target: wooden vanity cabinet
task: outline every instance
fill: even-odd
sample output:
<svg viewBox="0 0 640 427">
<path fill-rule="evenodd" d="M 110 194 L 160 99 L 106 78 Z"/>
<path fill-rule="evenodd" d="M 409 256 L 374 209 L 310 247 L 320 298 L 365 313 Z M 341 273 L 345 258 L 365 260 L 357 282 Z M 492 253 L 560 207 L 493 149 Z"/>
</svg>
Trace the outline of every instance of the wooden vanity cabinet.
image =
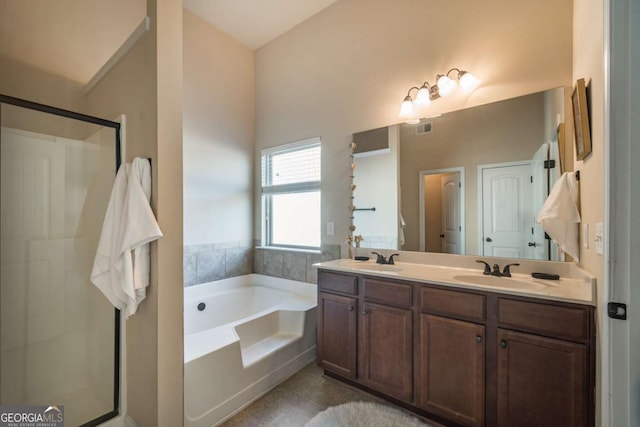
<svg viewBox="0 0 640 427">
<path fill-rule="evenodd" d="M 319 305 L 318 334 L 318 362 L 326 371 L 384 395 L 412 410 L 451 426 L 591 426 L 595 425 L 594 408 L 595 355 L 594 307 L 487 292 L 320 270 L 318 275 Z"/>
<path fill-rule="evenodd" d="M 359 364 L 358 377 L 362 384 L 397 399 L 409 402 L 413 401 L 413 343 L 414 335 L 413 289 L 411 285 L 364 277 L 363 282 L 363 308 L 359 322 Z"/>
<path fill-rule="evenodd" d="M 421 290 L 421 306 L 418 363 L 420 370 L 419 407 L 464 426 L 483 426 L 485 418 L 485 355 L 486 335 L 484 322 L 486 316 L 485 301 L 486 297 L 483 295 L 423 286 Z"/>
<path fill-rule="evenodd" d="M 537 426 L 585 426 L 594 424 L 593 367 L 593 310 L 589 307 L 520 300 L 498 297 L 497 353 L 497 425 L 506 427 L 514 425 Z"/>
<path fill-rule="evenodd" d="M 498 411 L 498 426 L 522 425 L 527 426 L 586 426 L 588 418 L 588 397 L 586 392 L 587 354 L 585 345 L 502 329 L 498 329 L 499 349 L 497 353 L 498 367 Z"/>
<path fill-rule="evenodd" d="M 318 303 L 319 307 L 318 332 L 318 364 L 327 370 L 350 379 L 355 379 L 363 385 L 397 399 L 412 402 L 414 375 L 413 367 L 414 335 L 413 289 L 411 285 L 330 272 L 320 271 L 318 275 Z"/>
<path fill-rule="evenodd" d="M 357 375 L 357 311 L 358 306 L 356 297 L 358 286 L 358 278 L 353 276 L 339 275 L 332 273 L 321 273 L 318 278 L 318 309 L 317 352 L 318 364 L 326 369 L 348 378 L 355 379 Z"/>
</svg>

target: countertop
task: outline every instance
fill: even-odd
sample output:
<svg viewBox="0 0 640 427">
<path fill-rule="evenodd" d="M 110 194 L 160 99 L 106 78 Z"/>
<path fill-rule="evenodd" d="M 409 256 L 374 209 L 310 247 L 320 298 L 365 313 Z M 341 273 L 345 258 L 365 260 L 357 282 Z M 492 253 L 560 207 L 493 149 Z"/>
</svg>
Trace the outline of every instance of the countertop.
<svg viewBox="0 0 640 427">
<path fill-rule="evenodd" d="M 364 261 L 357 261 L 349 259 L 340 259 L 331 261 L 314 264 L 315 268 L 354 274 L 382 277 L 460 288 L 488 291 L 499 293 L 596 306 L 596 294 L 595 279 L 587 277 L 562 277 L 558 280 L 547 280 L 535 279 L 527 274 L 512 273 L 512 278 L 483 275 L 483 269 L 473 269 L 404 262 L 399 261 L 392 265 L 386 265 L 376 264 L 374 260 Z"/>
</svg>

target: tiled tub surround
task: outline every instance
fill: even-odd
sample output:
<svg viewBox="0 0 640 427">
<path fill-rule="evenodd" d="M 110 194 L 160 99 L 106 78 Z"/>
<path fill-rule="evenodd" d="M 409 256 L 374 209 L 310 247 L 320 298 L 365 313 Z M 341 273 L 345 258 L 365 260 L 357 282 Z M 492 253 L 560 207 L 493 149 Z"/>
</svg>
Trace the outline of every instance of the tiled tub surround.
<svg viewBox="0 0 640 427">
<path fill-rule="evenodd" d="M 321 253 L 283 249 L 270 247 L 256 247 L 254 254 L 254 272 L 271 276 L 312 283 L 317 283 L 317 270 L 311 266 L 319 262 L 324 262 L 334 260 L 340 258 L 340 245 L 323 245 L 321 249 Z"/>
<path fill-rule="evenodd" d="M 246 241 L 227 242 L 207 244 L 190 245 L 184 246 L 183 264 L 184 272 L 184 286 L 189 286 L 227 278 L 253 273 L 253 250 L 254 242 L 250 240 Z"/>
<path fill-rule="evenodd" d="M 184 287 L 254 273 L 311 283 L 317 283 L 317 271 L 311 266 L 315 263 L 329 261 L 340 258 L 340 245 L 323 245 L 320 252 L 290 250 L 270 247 L 254 247 L 257 244 L 253 241 L 229 242 L 192 245 L 184 246 L 183 264 L 184 270 Z"/>
</svg>

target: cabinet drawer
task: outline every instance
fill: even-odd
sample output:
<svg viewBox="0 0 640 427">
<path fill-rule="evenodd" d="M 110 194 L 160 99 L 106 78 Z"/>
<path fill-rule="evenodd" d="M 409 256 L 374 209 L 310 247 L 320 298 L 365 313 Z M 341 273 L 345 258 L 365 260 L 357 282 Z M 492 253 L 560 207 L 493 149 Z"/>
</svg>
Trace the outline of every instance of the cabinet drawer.
<svg viewBox="0 0 640 427">
<path fill-rule="evenodd" d="M 583 341 L 589 339 L 589 310 L 585 308 L 557 306 L 548 304 L 498 298 L 498 322 L 503 326 L 533 332 L 551 335 L 556 337 Z"/>
<path fill-rule="evenodd" d="M 485 296 L 481 295 L 444 289 L 440 289 L 428 287 L 421 287 L 421 310 L 425 312 L 440 314 L 478 321 L 484 321 L 486 317 L 485 302 Z"/>
<path fill-rule="evenodd" d="M 323 290 L 353 295 L 358 294 L 358 278 L 354 276 L 323 271 L 318 272 L 318 288 Z"/>
<path fill-rule="evenodd" d="M 412 289 L 412 285 L 385 281 L 367 278 L 364 281 L 364 296 L 366 301 L 377 302 L 402 307 L 411 307 L 413 304 Z"/>
</svg>

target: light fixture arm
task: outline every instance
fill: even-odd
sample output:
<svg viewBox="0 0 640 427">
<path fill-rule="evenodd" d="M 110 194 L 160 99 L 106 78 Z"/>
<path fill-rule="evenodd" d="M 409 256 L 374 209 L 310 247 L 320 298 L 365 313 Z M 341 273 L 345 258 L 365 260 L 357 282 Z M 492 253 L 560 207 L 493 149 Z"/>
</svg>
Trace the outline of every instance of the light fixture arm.
<svg viewBox="0 0 640 427">
<path fill-rule="evenodd" d="M 409 99 L 407 100 L 412 100 L 411 95 L 411 91 L 415 89 L 415 90 L 419 90 L 419 88 L 415 86 L 413 86 L 408 90 L 407 95 L 405 98 L 406 101 L 408 97 Z"/>
</svg>

